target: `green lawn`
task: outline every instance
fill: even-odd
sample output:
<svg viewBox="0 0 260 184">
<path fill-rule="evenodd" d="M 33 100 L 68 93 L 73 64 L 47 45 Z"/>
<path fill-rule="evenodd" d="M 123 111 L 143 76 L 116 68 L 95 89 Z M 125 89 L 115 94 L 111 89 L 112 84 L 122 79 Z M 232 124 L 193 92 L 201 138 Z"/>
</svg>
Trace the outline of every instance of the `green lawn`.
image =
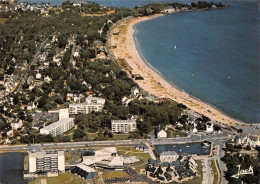
<svg viewBox="0 0 260 184">
<path fill-rule="evenodd" d="M 214 177 L 213 182 L 213 184 L 217 184 L 218 180 L 218 174 L 216 166 L 214 160 L 211 160 L 210 163 L 211 163 L 211 167 L 213 172 Z"/>
<path fill-rule="evenodd" d="M 148 159 L 150 159 L 151 158 L 149 153 L 145 153 L 142 151 L 136 150 L 135 147 L 131 146 L 127 146 L 121 147 L 123 146 L 118 146 L 117 149 L 118 149 L 118 153 L 119 155 L 134 156 L 138 157 L 141 160 L 138 162 L 133 164 L 132 166 L 134 166 L 136 170 L 136 172 L 140 173 L 140 170 L 145 168 L 146 164 L 143 163 L 147 163 Z"/>
<path fill-rule="evenodd" d="M 178 135 L 180 137 L 185 137 L 188 135 L 186 133 L 178 131 L 172 130 L 168 130 L 167 137 L 170 137 L 174 138 Z M 168 136 L 169 135 L 171 136 Z"/>
<path fill-rule="evenodd" d="M 30 182 L 28 183 L 31 184 L 39 184 L 41 183 L 41 179 L 47 178 L 45 179 L 47 179 L 47 183 L 50 184 L 84 184 L 91 183 L 93 182 L 84 180 L 80 177 L 76 175 L 74 175 L 70 173 L 60 173 L 62 174 L 58 174 L 60 175 L 56 177 L 48 177 L 46 176 L 37 178 L 37 179 Z"/>
<path fill-rule="evenodd" d="M 108 179 L 114 177 L 125 177 L 129 176 L 126 172 L 122 171 L 104 171 L 102 175 L 103 179 Z"/>
</svg>

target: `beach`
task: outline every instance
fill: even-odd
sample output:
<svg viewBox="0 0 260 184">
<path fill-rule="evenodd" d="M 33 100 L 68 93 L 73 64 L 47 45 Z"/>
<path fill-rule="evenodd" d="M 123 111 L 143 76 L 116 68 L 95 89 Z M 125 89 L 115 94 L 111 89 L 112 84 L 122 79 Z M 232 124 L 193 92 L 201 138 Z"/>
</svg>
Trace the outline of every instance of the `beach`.
<svg viewBox="0 0 260 184">
<path fill-rule="evenodd" d="M 121 66 L 131 77 L 132 74 L 141 75 L 145 80 L 135 80 L 141 89 L 159 98 L 168 98 L 185 105 L 189 108 L 198 113 L 204 115 L 208 117 L 212 120 L 223 123 L 229 125 L 238 125 L 242 126 L 244 123 L 228 116 L 211 106 L 205 103 L 200 100 L 193 97 L 172 85 L 167 82 L 166 80 L 150 67 L 148 63 L 144 62 L 140 56 L 136 47 L 134 37 L 134 25 L 143 21 L 144 21 L 164 15 L 160 14 L 146 17 L 131 18 L 121 22 L 121 23 L 113 28 L 112 33 L 118 33 L 116 34 L 111 34 L 110 42 L 111 50 L 115 58 Z"/>
</svg>

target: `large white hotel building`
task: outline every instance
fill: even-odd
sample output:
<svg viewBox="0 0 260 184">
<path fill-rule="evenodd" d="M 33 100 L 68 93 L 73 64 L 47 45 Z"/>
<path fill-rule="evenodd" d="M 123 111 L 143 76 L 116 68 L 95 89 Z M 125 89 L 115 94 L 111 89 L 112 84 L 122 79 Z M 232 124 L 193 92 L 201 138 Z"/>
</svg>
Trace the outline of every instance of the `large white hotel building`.
<svg viewBox="0 0 260 184">
<path fill-rule="evenodd" d="M 74 123 L 73 118 L 66 118 L 62 119 L 45 127 L 41 129 L 40 128 L 40 133 L 43 134 L 51 134 L 53 137 L 64 133 L 65 132 L 71 129 L 72 127 L 73 129 Z"/>
<path fill-rule="evenodd" d="M 65 172 L 65 160 L 64 151 L 49 151 L 45 152 L 41 152 L 29 153 L 29 171 L 30 173 L 41 172 L 49 172 L 54 173 L 61 172 Z"/>
<path fill-rule="evenodd" d="M 69 107 L 69 114 L 87 114 L 93 112 L 91 111 L 97 112 L 101 112 L 103 109 L 105 103 L 105 99 L 94 97 L 90 97 L 86 98 L 86 103 L 74 104 L 70 104 Z"/>
</svg>

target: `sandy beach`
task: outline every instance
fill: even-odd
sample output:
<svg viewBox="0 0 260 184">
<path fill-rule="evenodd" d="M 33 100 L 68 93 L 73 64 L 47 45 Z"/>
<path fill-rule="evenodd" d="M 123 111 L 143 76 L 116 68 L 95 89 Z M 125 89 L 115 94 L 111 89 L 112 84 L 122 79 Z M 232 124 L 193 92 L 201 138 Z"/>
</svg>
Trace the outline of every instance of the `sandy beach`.
<svg viewBox="0 0 260 184">
<path fill-rule="evenodd" d="M 141 89 L 146 91 L 151 94 L 156 96 L 159 98 L 168 98 L 185 105 L 189 108 L 193 110 L 198 113 L 203 114 L 211 119 L 225 124 L 232 125 L 240 125 L 244 124 L 244 123 L 234 119 L 230 118 L 214 108 L 203 102 L 190 96 L 190 95 L 178 89 L 170 84 L 166 81 L 157 73 L 150 68 L 142 59 L 139 54 L 135 44 L 134 37 L 134 30 L 133 26 L 138 23 L 164 15 L 155 15 L 147 17 L 141 17 L 129 19 L 122 22 L 117 26 L 113 28 L 112 33 L 118 32 L 118 34 L 112 34 L 110 42 L 111 46 L 111 50 L 121 66 L 122 66 L 122 60 L 125 59 L 123 63 L 127 62 L 123 67 L 129 75 L 134 74 L 140 74 L 145 80 L 134 80 L 139 85 Z M 124 68 L 127 64 L 129 65 Z"/>
</svg>

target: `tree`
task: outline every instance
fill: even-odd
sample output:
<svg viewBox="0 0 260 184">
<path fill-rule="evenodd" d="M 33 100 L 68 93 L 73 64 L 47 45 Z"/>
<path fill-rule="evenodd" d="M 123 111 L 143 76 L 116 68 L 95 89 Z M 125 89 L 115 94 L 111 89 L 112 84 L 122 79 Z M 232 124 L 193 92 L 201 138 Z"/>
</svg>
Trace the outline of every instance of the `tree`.
<svg viewBox="0 0 260 184">
<path fill-rule="evenodd" d="M 110 130 L 107 135 L 108 135 L 109 138 L 113 138 L 114 135 Z"/>
<path fill-rule="evenodd" d="M 73 139 L 76 140 L 82 139 L 82 138 L 86 136 L 86 134 L 83 130 L 79 129 L 76 129 L 73 134 Z"/>
<path fill-rule="evenodd" d="M 244 130 L 241 129 L 237 130 L 237 132 L 241 134 L 243 131 Z"/>
<path fill-rule="evenodd" d="M 63 139 L 64 142 L 70 142 L 71 140 L 70 141 L 70 136 L 64 136 Z"/>
</svg>

